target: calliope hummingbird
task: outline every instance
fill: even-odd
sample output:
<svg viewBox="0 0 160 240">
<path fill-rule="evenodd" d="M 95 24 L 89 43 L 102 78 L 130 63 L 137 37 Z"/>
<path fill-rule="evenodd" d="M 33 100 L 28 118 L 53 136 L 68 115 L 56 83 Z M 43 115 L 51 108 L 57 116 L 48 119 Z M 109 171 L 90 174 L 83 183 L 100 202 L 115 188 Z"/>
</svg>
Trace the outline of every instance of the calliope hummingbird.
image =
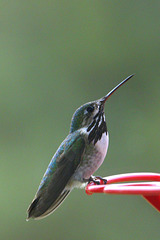
<svg viewBox="0 0 160 240">
<path fill-rule="evenodd" d="M 73 188 L 85 186 L 88 182 L 92 181 L 97 182 L 96 177 L 93 176 L 94 172 L 100 167 L 103 162 L 107 152 L 109 141 L 109 136 L 105 119 L 104 106 L 106 101 L 116 90 L 130 79 L 134 75 L 130 75 L 109 92 L 107 95 L 97 100 L 85 104 L 78 108 L 73 115 L 69 134 L 61 144 L 52 159 L 42 179 L 37 192 L 31 204 L 28 209 L 28 216 L 27 221 L 29 218 L 40 219 L 46 217 L 58 208 L 71 191 Z"/>
</svg>

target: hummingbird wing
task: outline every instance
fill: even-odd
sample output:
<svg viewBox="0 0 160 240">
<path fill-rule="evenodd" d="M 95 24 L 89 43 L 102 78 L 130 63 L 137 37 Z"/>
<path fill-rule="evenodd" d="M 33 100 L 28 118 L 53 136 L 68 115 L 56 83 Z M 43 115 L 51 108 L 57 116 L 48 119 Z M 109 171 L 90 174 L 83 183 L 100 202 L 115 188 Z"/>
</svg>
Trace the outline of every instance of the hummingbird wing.
<svg viewBox="0 0 160 240">
<path fill-rule="evenodd" d="M 59 148 L 51 161 L 45 174 L 43 178 L 37 193 L 34 199 L 28 209 L 28 220 L 30 217 L 35 218 L 42 218 L 46 216 L 55 210 L 62 202 L 66 197 L 69 193 L 71 191 L 65 188 L 81 161 L 85 147 L 85 140 L 79 133 L 76 137 L 76 139 L 74 135 L 74 142 L 73 139 L 73 135 L 67 137 L 66 141 L 63 142 Z M 61 153 L 59 157 L 59 152 Z"/>
</svg>

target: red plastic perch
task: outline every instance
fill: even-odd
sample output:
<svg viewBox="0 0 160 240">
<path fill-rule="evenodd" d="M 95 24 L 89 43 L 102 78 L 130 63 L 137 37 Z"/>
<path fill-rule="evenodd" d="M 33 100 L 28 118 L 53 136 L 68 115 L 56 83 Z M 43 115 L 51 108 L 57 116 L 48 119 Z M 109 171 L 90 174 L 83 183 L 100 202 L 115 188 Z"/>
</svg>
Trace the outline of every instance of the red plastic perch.
<svg viewBox="0 0 160 240">
<path fill-rule="evenodd" d="M 134 194 L 141 195 L 153 206 L 159 211 L 160 211 L 160 174 L 156 173 L 150 173 L 143 172 L 139 173 L 133 173 L 121 174 L 109 176 L 103 179 L 107 179 L 107 184 L 104 184 L 102 180 L 98 180 L 100 181 L 100 185 L 96 185 L 96 184 L 92 182 L 86 186 L 86 192 L 89 196 L 90 195 L 94 193 L 118 194 Z M 132 180 L 132 183 L 118 183 L 121 182 L 128 182 Z M 134 181 L 142 181 L 140 182 L 133 182 Z"/>
</svg>

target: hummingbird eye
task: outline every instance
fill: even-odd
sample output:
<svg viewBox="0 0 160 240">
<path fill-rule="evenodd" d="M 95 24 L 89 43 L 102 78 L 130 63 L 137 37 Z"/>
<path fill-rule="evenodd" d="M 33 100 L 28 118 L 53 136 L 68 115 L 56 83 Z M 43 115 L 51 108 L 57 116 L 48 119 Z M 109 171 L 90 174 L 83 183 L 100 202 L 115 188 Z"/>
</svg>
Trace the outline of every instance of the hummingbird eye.
<svg viewBox="0 0 160 240">
<path fill-rule="evenodd" d="M 90 105 L 92 106 L 87 107 L 87 109 L 86 109 L 88 113 L 92 113 L 94 110 L 94 106 Z"/>
</svg>

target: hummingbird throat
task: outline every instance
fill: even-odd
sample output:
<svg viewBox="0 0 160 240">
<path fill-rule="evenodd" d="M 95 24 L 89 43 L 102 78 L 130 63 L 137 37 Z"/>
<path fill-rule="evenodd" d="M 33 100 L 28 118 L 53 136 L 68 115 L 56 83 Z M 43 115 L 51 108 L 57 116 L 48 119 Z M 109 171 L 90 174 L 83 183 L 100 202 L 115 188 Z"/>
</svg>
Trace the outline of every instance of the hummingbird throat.
<svg viewBox="0 0 160 240">
<path fill-rule="evenodd" d="M 100 110 L 99 111 L 94 117 L 93 120 L 89 126 L 88 125 L 87 132 L 89 132 L 88 139 L 88 140 L 90 144 L 93 140 L 94 146 L 97 142 L 97 141 L 101 140 L 101 138 L 104 132 L 107 136 L 107 128 L 105 120 L 104 112 Z"/>
</svg>

